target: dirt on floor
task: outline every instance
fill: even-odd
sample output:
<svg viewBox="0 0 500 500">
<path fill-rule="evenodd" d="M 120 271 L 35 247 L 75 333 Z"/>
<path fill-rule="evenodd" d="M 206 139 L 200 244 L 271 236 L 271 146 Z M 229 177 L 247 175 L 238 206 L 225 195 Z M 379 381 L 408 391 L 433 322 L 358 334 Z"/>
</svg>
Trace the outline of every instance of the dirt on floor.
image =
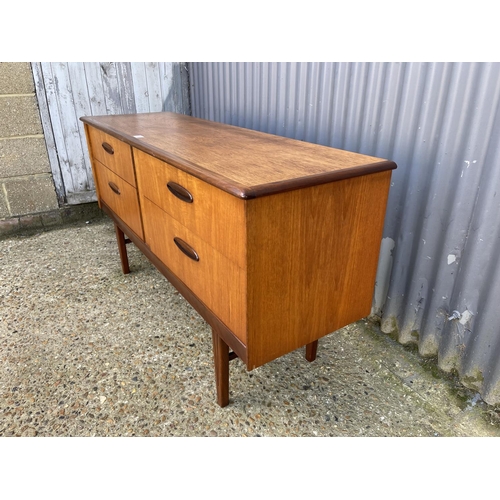
<svg viewBox="0 0 500 500">
<path fill-rule="evenodd" d="M 210 327 L 138 250 L 129 245 L 130 275 L 122 275 L 113 224 L 105 218 L 27 235 L 10 236 L 0 241 L 0 436 L 450 436 L 500 436 L 497 410 L 483 403 L 477 395 L 462 387 L 455 379 L 440 372 L 433 363 L 381 333 L 377 324 L 365 319 L 320 339 L 316 362 L 307 363 L 302 348 L 250 372 L 238 359 L 230 363 L 230 406 L 221 409 L 216 403 Z"/>
</svg>

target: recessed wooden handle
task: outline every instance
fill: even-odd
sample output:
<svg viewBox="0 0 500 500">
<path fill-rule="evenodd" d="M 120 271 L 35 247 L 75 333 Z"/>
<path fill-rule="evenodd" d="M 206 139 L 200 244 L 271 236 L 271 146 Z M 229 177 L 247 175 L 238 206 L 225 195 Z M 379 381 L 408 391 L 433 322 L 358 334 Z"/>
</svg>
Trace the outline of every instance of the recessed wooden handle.
<svg viewBox="0 0 500 500">
<path fill-rule="evenodd" d="M 103 142 L 102 145 L 103 149 L 109 154 L 112 155 L 114 154 L 114 150 L 112 146 L 108 143 L 107 142 Z"/>
<path fill-rule="evenodd" d="M 180 185 L 174 182 L 170 181 L 167 183 L 167 187 L 171 193 L 179 199 L 187 203 L 193 203 L 193 197 L 189 191 L 187 189 Z"/>
<path fill-rule="evenodd" d="M 199 261 L 199 256 L 197 253 L 191 246 L 181 239 L 177 237 L 175 237 L 173 241 L 176 245 L 184 254 L 190 258 L 195 261 Z"/>
<path fill-rule="evenodd" d="M 117 194 L 120 195 L 121 193 L 118 187 L 115 183 L 111 182 L 108 182 L 109 187 Z"/>
</svg>

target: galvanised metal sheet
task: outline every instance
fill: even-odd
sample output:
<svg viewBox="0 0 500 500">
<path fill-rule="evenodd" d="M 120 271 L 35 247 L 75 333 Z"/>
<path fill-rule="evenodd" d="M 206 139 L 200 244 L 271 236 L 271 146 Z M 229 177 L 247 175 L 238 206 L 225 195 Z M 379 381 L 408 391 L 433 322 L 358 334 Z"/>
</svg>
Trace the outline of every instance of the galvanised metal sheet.
<svg viewBox="0 0 500 500">
<path fill-rule="evenodd" d="M 394 160 L 399 165 L 393 176 L 387 212 L 372 313 L 380 318 L 382 330 L 396 336 L 402 344 L 417 343 L 421 355 L 437 357 L 439 367 L 448 372 L 456 372 L 466 387 L 474 389 L 490 404 L 500 403 L 500 268 L 498 261 L 500 254 L 500 63 L 191 63 L 189 67 L 192 111 L 194 116 Z"/>
</svg>

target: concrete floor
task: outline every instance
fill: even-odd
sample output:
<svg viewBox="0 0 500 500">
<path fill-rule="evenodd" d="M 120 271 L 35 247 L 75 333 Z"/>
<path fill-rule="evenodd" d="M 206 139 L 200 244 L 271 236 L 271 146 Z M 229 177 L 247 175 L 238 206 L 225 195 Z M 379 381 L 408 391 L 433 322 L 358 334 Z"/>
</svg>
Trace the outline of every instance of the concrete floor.
<svg viewBox="0 0 500 500">
<path fill-rule="evenodd" d="M 0 436 L 500 436 L 497 412 L 452 379 L 438 372 L 434 365 L 381 333 L 375 323 L 360 321 L 321 339 L 316 362 L 309 364 L 301 349 L 248 373 L 239 359 L 230 363 L 230 405 L 222 410 L 216 403 L 210 330 L 204 321 L 135 247 L 128 245 L 132 273 L 125 276 L 121 272 L 113 225 L 106 217 L 25 236 L 11 236 L 0 241 Z"/>
</svg>

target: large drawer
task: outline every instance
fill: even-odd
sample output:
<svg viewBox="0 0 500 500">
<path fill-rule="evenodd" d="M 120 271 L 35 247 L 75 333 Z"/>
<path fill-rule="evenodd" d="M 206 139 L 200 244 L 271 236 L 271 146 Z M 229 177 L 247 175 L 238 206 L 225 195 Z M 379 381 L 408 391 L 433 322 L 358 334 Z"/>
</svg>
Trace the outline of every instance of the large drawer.
<svg viewBox="0 0 500 500">
<path fill-rule="evenodd" d="M 246 345 L 246 276 L 243 270 L 216 250 L 202 239 L 194 234 L 160 208 L 145 197 L 141 197 L 141 204 L 143 208 L 145 240 L 155 255 L 182 281 L 186 284 L 209 309 L 218 316 L 221 321 Z"/>
<path fill-rule="evenodd" d="M 103 202 L 111 208 L 116 215 L 120 218 L 142 239 L 144 239 L 138 199 L 137 190 L 99 162 L 95 161 L 94 163 L 97 176 L 97 180 L 100 196 Z"/>
<path fill-rule="evenodd" d="M 136 185 L 132 156 L 131 147 L 127 144 L 114 137 L 107 134 L 93 127 L 88 128 L 93 157 L 130 184 L 135 187 Z"/>
<path fill-rule="evenodd" d="M 231 260 L 237 263 L 242 269 L 246 269 L 245 211 L 244 200 L 239 199 L 169 164 L 139 150 L 133 148 L 139 192 L 164 210 L 171 216 Z"/>
</svg>

